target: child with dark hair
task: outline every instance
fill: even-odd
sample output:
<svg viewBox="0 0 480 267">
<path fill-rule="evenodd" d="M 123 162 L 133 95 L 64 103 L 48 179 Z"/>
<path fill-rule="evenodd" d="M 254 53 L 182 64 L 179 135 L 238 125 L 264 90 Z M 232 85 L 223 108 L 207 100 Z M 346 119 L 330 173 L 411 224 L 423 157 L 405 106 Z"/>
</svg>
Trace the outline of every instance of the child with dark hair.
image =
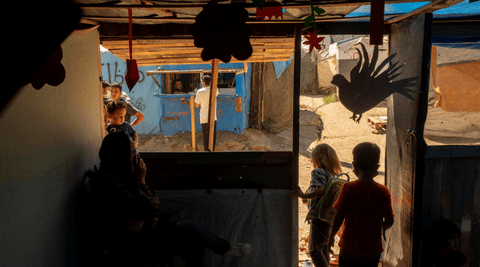
<svg viewBox="0 0 480 267">
<path fill-rule="evenodd" d="M 377 267 L 380 259 L 380 255 L 383 251 L 381 237 L 382 227 L 384 231 L 392 226 L 394 221 L 394 215 L 391 203 L 391 196 L 387 187 L 376 182 L 373 179 L 378 173 L 380 154 L 380 149 L 376 144 L 365 142 L 357 145 L 353 150 L 353 160 L 354 173 L 358 178 L 358 180 L 344 184 L 337 200 L 333 206 L 337 210 L 330 238 L 330 248 L 334 243 L 334 237 L 343 222 L 344 224 L 344 230 L 339 243 L 340 251 L 338 263 L 340 267 L 354 266 Z"/>
<path fill-rule="evenodd" d="M 126 106 L 125 102 L 119 101 L 110 101 L 107 105 L 107 115 L 110 122 L 107 128 L 107 132 L 110 133 L 118 131 L 122 131 L 126 132 L 129 136 L 135 143 L 136 148 L 138 144 L 138 133 L 133 129 L 129 123 L 125 122 Z"/>
<path fill-rule="evenodd" d="M 458 226 L 450 220 L 441 217 L 436 220 L 425 230 L 422 242 L 423 244 L 422 267 L 456 267 L 464 265 L 466 262 L 466 256 L 462 252 L 458 251 L 459 245 L 459 239 L 461 235 L 461 232 Z"/>
<path fill-rule="evenodd" d="M 130 98 L 122 91 L 122 86 L 119 82 L 115 82 L 110 85 L 111 95 L 111 97 L 113 101 L 121 101 L 125 103 L 126 105 L 126 110 L 125 121 L 133 126 L 137 125 L 139 123 L 144 120 L 145 117 L 143 113 L 141 112 L 136 108 L 129 102 Z M 136 116 L 136 119 L 131 122 L 130 121 L 132 116 Z"/>
</svg>

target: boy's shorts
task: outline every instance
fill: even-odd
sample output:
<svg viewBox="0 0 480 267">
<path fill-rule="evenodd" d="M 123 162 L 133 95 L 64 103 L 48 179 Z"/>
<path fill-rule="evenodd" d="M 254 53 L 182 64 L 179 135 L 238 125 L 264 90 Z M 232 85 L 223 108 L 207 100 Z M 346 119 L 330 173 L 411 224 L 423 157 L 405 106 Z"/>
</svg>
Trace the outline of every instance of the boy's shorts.
<svg viewBox="0 0 480 267">
<path fill-rule="evenodd" d="M 358 256 L 350 254 L 342 250 L 340 250 L 338 261 L 338 266 L 341 267 L 378 267 L 379 262 L 381 253 L 376 254 L 369 256 Z"/>
</svg>

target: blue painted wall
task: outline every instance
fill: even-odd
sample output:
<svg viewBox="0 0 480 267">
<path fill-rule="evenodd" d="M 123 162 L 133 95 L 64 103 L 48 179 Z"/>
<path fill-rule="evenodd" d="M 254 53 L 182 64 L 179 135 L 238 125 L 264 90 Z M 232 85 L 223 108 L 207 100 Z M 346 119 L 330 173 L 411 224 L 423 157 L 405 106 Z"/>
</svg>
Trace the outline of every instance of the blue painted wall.
<svg viewBox="0 0 480 267">
<path fill-rule="evenodd" d="M 139 67 L 140 77 L 139 81 L 130 93 L 125 82 L 126 63 L 109 52 L 102 52 L 101 57 L 103 79 L 111 83 L 118 82 L 122 84 L 123 91 L 127 93 L 132 100 L 130 102 L 145 115 L 145 119 L 133 128 L 140 134 L 160 135 L 170 136 L 185 131 L 191 131 L 191 117 L 189 104 L 181 103 L 190 100 L 189 95 L 161 95 L 158 87 L 151 77 L 145 75 L 148 70 L 156 70 L 159 66 L 163 69 L 174 70 L 211 69 L 211 64 L 185 65 L 171 65 Z M 243 135 L 244 129 L 249 127 L 250 100 L 251 92 L 251 71 L 252 63 L 247 63 L 248 69 L 247 73 L 236 74 L 236 95 L 219 95 L 217 99 L 217 131 L 228 131 Z M 221 63 L 218 68 L 235 68 L 240 69 L 244 67 L 243 63 Z M 242 112 L 235 113 L 235 97 L 242 97 Z M 195 113 L 196 127 L 196 131 L 201 131 L 201 127 L 199 121 L 199 107 Z M 164 117 L 178 117 L 178 120 L 164 120 Z M 162 85 L 161 75 L 156 75 L 155 78 Z"/>
</svg>

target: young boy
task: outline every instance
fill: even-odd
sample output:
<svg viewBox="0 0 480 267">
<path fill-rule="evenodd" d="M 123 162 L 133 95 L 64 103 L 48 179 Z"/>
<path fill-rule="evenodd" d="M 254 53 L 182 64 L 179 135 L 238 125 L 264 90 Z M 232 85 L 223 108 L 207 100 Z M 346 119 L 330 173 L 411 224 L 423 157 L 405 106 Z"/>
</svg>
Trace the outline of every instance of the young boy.
<svg viewBox="0 0 480 267">
<path fill-rule="evenodd" d="M 365 142 L 357 145 L 353 150 L 353 172 L 358 178 L 358 180 L 344 184 L 337 200 L 333 206 L 337 211 L 330 239 L 330 249 L 333 245 L 335 235 L 344 221 L 344 231 L 340 240 L 340 252 L 338 261 L 339 267 L 354 266 L 377 267 L 380 259 L 380 255 L 383 250 L 381 238 L 381 233 L 391 227 L 394 221 L 394 215 L 391 203 L 391 196 L 387 187 L 376 182 L 373 179 L 378 173 L 380 153 L 380 149 L 376 144 Z"/>
<path fill-rule="evenodd" d="M 126 105 L 126 110 L 125 121 L 130 124 L 131 116 L 135 116 L 136 118 L 132 123 L 131 121 L 131 126 L 134 126 L 143 121 L 145 117 L 144 114 L 134 107 L 133 106 L 125 97 L 122 97 L 123 95 L 121 83 L 115 82 L 110 85 L 111 95 L 111 97 L 113 101 L 121 101 L 125 103 Z"/>
<path fill-rule="evenodd" d="M 117 131 L 122 131 L 126 132 L 135 143 L 135 147 L 137 147 L 138 141 L 138 133 L 133 129 L 129 123 L 125 122 L 126 106 L 125 102 L 119 101 L 110 101 L 107 106 L 108 119 L 110 120 L 107 130 L 108 134 Z"/>
</svg>

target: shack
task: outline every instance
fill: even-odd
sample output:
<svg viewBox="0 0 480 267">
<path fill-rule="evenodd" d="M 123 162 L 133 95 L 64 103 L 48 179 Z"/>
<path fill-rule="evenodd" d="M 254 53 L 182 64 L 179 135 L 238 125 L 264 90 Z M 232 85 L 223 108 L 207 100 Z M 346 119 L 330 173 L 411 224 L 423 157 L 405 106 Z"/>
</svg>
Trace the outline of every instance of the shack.
<svg viewBox="0 0 480 267">
<path fill-rule="evenodd" d="M 211 73 L 211 64 L 186 64 L 142 66 L 139 70 L 141 77 L 130 93 L 125 82 L 126 63 L 105 49 L 102 53 L 102 74 L 104 79 L 110 82 L 118 82 L 122 84 L 123 90 L 127 93 L 131 103 L 145 115 L 145 120 L 133 128 L 140 134 L 171 136 L 184 131 L 192 131 L 191 119 L 195 118 L 195 130 L 200 132 L 199 108 L 195 108 L 193 117 L 191 113 L 190 102 L 191 98 L 195 96 L 195 92 L 201 87 L 200 79 L 201 75 Z M 217 130 L 234 132 L 238 134 L 243 133 L 245 128 L 248 128 L 248 121 L 251 90 L 251 63 L 220 63 L 219 68 L 219 95 L 217 99 Z M 174 83 L 178 79 L 183 85 L 183 92 L 174 92 Z"/>
</svg>

